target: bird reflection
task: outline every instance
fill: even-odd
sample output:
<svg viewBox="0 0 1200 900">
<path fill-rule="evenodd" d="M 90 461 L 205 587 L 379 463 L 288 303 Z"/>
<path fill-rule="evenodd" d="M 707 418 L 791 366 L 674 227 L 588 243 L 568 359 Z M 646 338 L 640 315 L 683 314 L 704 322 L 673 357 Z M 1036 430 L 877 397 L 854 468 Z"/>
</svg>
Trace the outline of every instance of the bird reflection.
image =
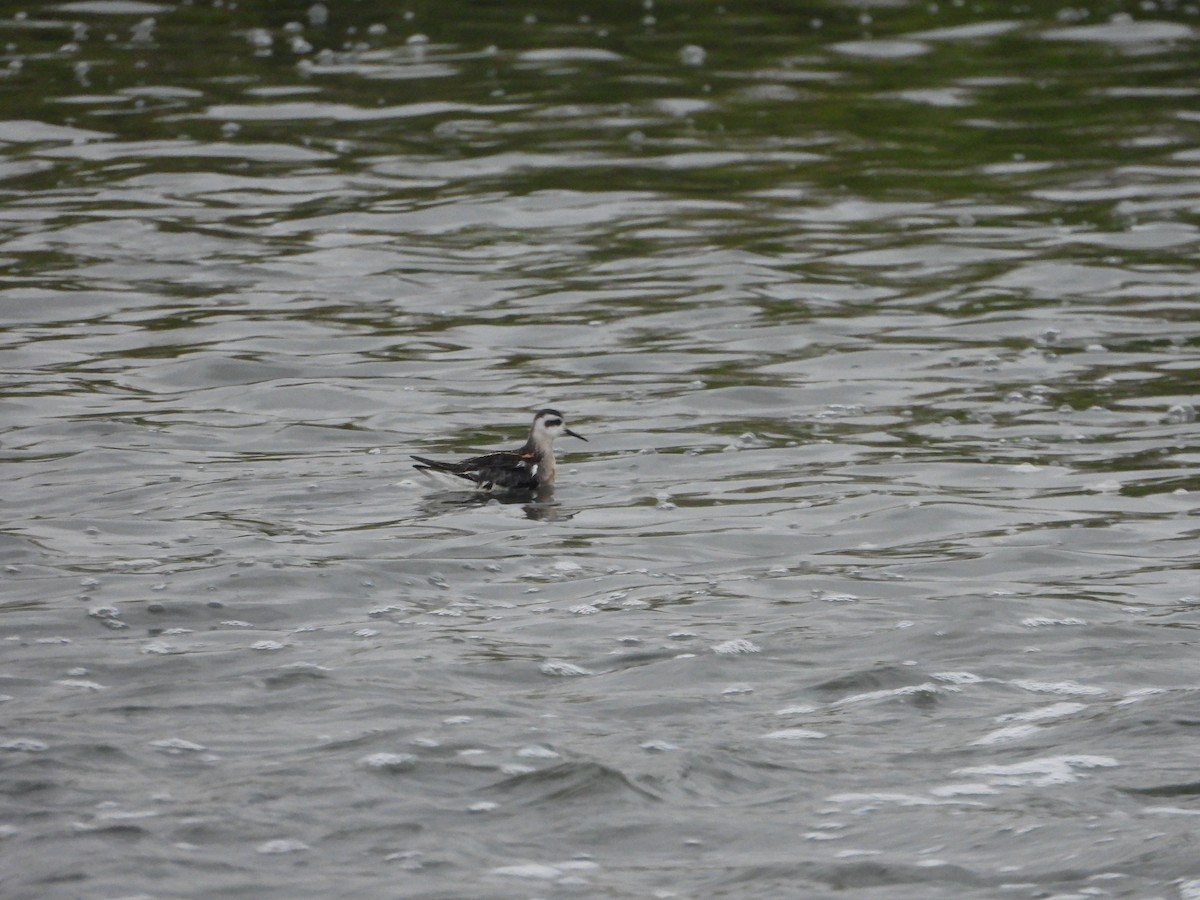
<svg viewBox="0 0 1200 900">
<path fill-rule="evenodd" d="M 477 508 L 496 503 L 507 506 L 520 504 L 527 519 L 538 521 L 558 521 L 572 519 L 576 513 L 565 513 L 553 499 L 553 490 L 537 491 L 520 491 L 486 494 L 475 491 L 448 491 L 428 496 L 421 502 L 421 509 L 426 515 L 433 516 L 468 508 Z"/>
</svg>

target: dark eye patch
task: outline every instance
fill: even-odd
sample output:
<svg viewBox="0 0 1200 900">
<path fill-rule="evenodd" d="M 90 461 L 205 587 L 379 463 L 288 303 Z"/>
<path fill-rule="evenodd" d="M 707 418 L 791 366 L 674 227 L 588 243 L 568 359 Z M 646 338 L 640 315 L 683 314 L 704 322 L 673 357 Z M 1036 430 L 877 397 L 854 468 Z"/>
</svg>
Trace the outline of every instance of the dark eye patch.
<svg viewBox="0 0 1200 900">
<path fill-rule="evenodd" d="M 544 420 L 544 424 L 549 427 L 556 427 L 562 424 L 562 419 L 558 418 L 548 418 Z"/>
</svg>

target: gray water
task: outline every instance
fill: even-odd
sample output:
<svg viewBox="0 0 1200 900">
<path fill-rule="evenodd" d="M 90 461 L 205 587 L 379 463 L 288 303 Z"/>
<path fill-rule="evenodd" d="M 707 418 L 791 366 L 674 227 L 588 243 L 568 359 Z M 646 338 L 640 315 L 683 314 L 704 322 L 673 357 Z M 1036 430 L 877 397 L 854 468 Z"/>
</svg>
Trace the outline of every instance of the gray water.
<svg viewBox="0 0 1200 900">
<path fill-rule="evenodd" d="M 634 898 L 1200 898 L 1197 374 L 1200 363 L 1200 12 L 1194 4 L 1087 2 L 1054 10 L 988 3 L 327 3 L 142 3 L 0 4 L 0 350 L 4 524 L 0 534 L 0 893 L 6 898 Z M 563 440 L 552 499 L 488 498 L 434 484 L 410 468 L 409 453 L 449 458 L 520 443 L 536 408 L 558 406 L 589 443 Z"/>
</svg>

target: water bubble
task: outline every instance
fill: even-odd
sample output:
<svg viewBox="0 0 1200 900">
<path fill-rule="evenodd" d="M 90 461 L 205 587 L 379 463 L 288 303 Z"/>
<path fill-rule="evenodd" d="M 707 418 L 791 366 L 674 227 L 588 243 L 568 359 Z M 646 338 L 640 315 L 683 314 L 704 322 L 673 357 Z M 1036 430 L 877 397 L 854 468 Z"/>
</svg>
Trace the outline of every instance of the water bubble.
<svg viewBox="0 0 1200 900">
<path fill-rule="evenodd" d="M 149 43 L 153 41 L 153 33 L 156 23 L 155 18 L 146 18 L 131 28 L 131 41 L 134 43 Z"/>
<path fill-rule="evenodd" d="M 309 22 L 313 27 L 320 27 L 327 24 L 329 13 L 328 7 L 321 3 L 315 3 L 309 8 L 307 13 Z"/>
<path fill-rule="evenodd" d="M 857 602 L 859 597 L 853 594 L 840 592 L 830 593 L 821 592 L 819 598 L 831 603 L 850 603 Z"/>
<path fill-rule="evenodd" d="M 1178 404 L 1171 407 L 1168 411 L 1166 417 L 1166 422 L 1172 424 L 1184 424 L 1196 422 L 1197 416 L 1195 407 L 1189 404 Z"/>
<path fill-rule="evenodd" d="M 102 624 L 111 629 L 116 630 L 124 629 L 128 627 L 126 623 L 120 620 L 120 612 L 115 606 L 99 606 L 88 609 L 88 615 L 99 620 Z"/>
<path fill-rule="evenodd" d="M 679 59 L 682 65 L 693 67 L 698 67 L 704 64 L 706 57 L 706 52 L 703 47 L 693 44 L 689 44 L 681 48 L 679 52 Z"/>
<path fill-rule="evenodd" d="M 247 38 L 253 47 L 260 51 L 269 51 L 273 44 L 273 38 L 268 30 L 261 28 L 257 28 L 250 30 L 247 34 Z"/>
<path fill-rule="evenodd" d="M 403 771 L 411 768 L 418 758 L 411 754 L 401 753 L 379 752 L 362 757 L 358 762 L 360 766 L 371 769 L 389 771 Z"/>
</svg>

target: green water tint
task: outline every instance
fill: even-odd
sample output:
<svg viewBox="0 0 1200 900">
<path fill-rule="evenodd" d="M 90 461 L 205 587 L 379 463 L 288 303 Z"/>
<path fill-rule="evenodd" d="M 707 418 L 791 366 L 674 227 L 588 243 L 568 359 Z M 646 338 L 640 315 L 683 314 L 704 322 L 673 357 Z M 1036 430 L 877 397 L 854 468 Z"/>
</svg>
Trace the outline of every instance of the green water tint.
<svg viewBox="0 0 1200 900">
<path fill-rule="evenodd" d="M 323 150 L 348 142 L 317 167 L 354 168 L 383 153 L 454 159 L 517 152 L 551 155 L 563 161 L 486 179 L 501 191 L 646 189 L 681 196 L 725 198 L 793 185 L 824 194 L 943 202 L 966 197 L 1003 204 L 1035 187 L 1072 184 L 1119 166 L 1157 165 L 1196 138 L 1196 121 L 1179 116 L 1195 93 L 1195 14 L 1158 11 L 1143 27 L 1146 40 L 1090 32 L 1130 6 L 1108 2 L 1077 6 L 1091 14 L 1075 23 L 1015 14 L 1009 3 L 877 8 L 830 4 L 619 4 L 571 5 L 449 3 L 332 5 L 327 25 L 288 31 L 288 23 L 306 23 L 308 4 L 247 3 L 230 8 L 201 4 L 128 15 L 93 14 L 85 4 L 32 12 L 10 3 L 0 17 L 10 68 L 0 87 L 7 116 L 106 132 L 116 140 L 273 141 Z M 332 123 L 307 112 L 297 121 L 247 115 L 232 136 L 205 110 L 230 104 L 270 106 L 294 101 L 345 104 L 364 112 L 415 103 L 466 103 L 472 110 Z M 679 170 L 653 166 L 656 155 L 691 149 L 752 154 L 752 159 Z M 97 167 L 83 165 L 6 181 L 9 191 L 45 187 L 49 177 L 85 185 Z M 1088 220 L 1090 204 L 1053 204 L 1034 211 L 1071 223 Z M 143 153 L 135 163 L 142 171 L 196 167 L 196 161 Z M 252 163 L 205 158 L 202 170 L 261 168 Z M 680 57 L 689 44 L 704 49 L 703 63 L 689 66 Z M 991 176 L 980 169 L 1016 161 L 1029 168 Z M 313 50 L 296 54 L 289 42 L 302 38 Z M 254 30 L 272 39 L 269 48 L 254 45 Z M 149 16 L 156 24 L 137 38 L 138 23 Z M 15 144 L 6 155 L 21 158 L 29 148 Z M 632 162 L 611 169 L 605 156 Z M 818 158 L 777 162 L 791 153 Z M 416 188 L 411 199 L 441 194 Z M 590 51 L 554 55 L 556 47 Z"/>
</svg>

